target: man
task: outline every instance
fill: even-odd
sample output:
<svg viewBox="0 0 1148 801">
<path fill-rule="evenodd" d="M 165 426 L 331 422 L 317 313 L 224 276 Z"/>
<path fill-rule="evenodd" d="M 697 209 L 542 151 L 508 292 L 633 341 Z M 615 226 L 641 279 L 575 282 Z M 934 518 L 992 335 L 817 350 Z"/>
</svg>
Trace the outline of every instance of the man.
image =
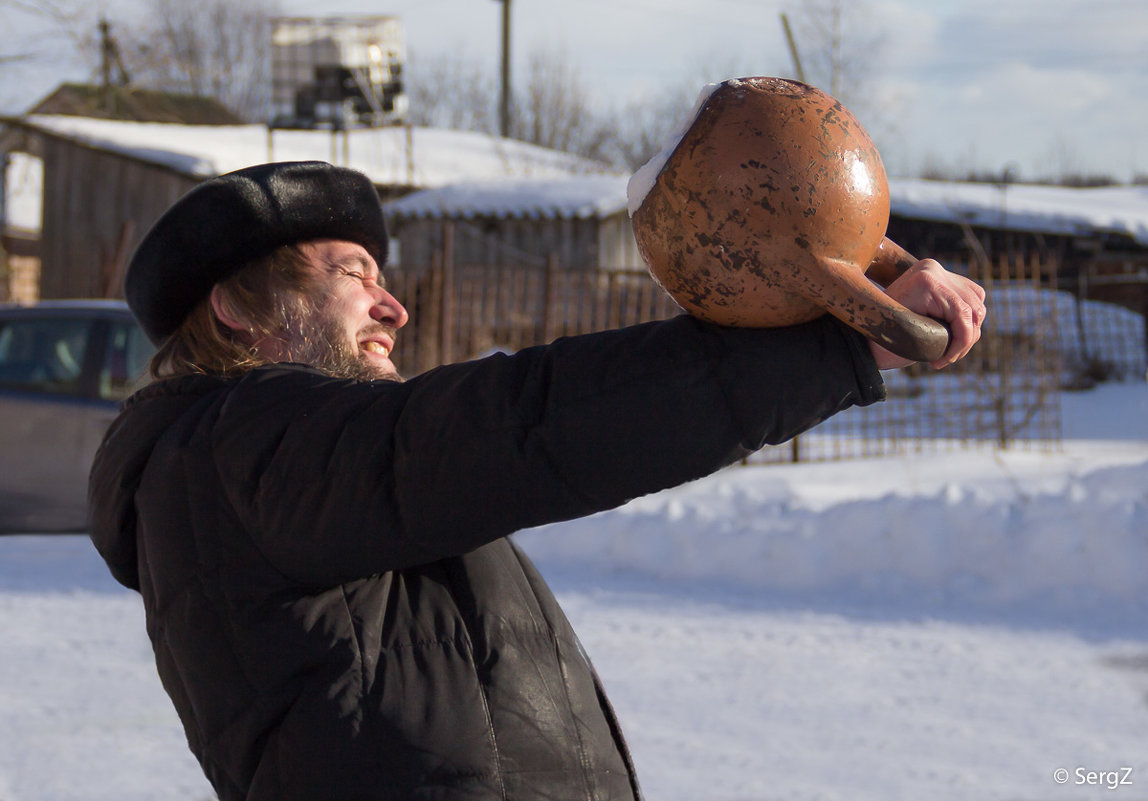
<svg viewBox="0 0 1148 801">
<path fill-rule="evenodd" d="M 364 175 L 319 163 L 262 165 L 208 181 L 177 202 L 148 234 L 132 259 L 124 288 L 135 314 L 160 348 L 152 367 L 158 380 L 128 401 L 95 459 L 90 486 L 92 538 L 118 580 L 142 593 L 160 677 L 184 724 L 190 746 L 221 799 L 437 799 L 632 799 L 640 797 L 633 766 L 599 679 L 544 581 L 507 536 L 524 527 L 586 515 L 713 472 L 769 442 L 780 442 L 850 405 L 882 399 L 880 368 L 904 363 L 831 318 L 770 331 L 721 329 L 686 316 L 440 368 L 403 382 L 389 359 L 407 315 L 379 276 L 387 239 L 376 194 Z M 985 308 L 979 288 L 924 261 L 889 289 L 905 304 L 949 321 L 954 341 L 942 363 L 962 357 L 977 339 Z"/>
</svg>

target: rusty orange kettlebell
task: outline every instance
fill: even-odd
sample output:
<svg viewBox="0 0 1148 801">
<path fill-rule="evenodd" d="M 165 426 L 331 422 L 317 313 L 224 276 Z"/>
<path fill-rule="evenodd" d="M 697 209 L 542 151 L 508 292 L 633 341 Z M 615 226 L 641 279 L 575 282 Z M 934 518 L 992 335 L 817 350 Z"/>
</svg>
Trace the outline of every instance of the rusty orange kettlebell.
<svg viewBox="0 0 1148 801">
<path fill-rule="evenodd" d="M 800 323 L 829 312 L 900 356 L 921 361 L 940 359 L 948 345 L 948 331 L 941 323 L 911 312 L 880 289 L 916 261 L 886 237 L 890 207 L 887 179 L 877 148 L 853 115 L 839 101 L 809 85 L 779 78 L 753 77 L 724 81 L 702 94 L 694 117 L 678 141 L 631 177 L 629 193 L 633 229 L 640 251 L 653 276 L 686 312 L 723 325 L 769 328 Z"/>
</svg>

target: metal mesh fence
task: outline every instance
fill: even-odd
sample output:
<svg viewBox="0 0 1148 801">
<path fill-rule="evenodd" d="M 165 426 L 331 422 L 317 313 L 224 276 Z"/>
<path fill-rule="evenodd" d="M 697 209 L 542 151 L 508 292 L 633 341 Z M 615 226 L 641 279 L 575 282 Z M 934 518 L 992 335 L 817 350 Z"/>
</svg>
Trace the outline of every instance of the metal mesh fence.
<svg viewBox="0 0 1148 801">
<path fill-rule="evenodd" d="M 1144 315 L 1117 304 L 1073 297 L 1065 294 L 1060 297 L 1058 316 L 1060 323 L 1065 382 L 1072 387 L 1086 388 L 1099 381 L 1116 380 L 1143 380 L 1148 372 L 1148 344 L 1146 340 Z"/>
<path fill-rule="evenodd" d="M 946 262 L 949 269 L 967 274 L 986 288 L 989 312 L 980 341 L 963 361 L 940 372 L 921 365 L 885 374 L 888 402 L 845 411 L 786 446 L 768 448 L 753 457 L 753 461 L 809 461 L 964 448 L 981 445 L 1051 448 L 1060 442 L 1059 393 L 1060 359 L 1059 311 L 1063 295 L 1055 290 L 1055 263 L 1003 258 L 991 264 Z"/>
</svg>

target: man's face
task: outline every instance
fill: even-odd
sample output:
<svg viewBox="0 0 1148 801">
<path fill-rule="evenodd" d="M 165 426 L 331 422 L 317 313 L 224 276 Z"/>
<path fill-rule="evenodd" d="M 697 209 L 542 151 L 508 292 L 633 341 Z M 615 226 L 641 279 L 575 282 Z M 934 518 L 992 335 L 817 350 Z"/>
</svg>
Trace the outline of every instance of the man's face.
<svg viewBox="0 0 1148 801">
<path fill-rule="evenodd" d="M 305 310 L 286 335 L 291 359 L 324 369 L 335 376 L 367 380 L 383 379 L 402 380 L 389 357 L 394 348 L 396 332 L 409 320 L 406 310 L 385 288 L 378 264 L 362 246 L 342 240 L 317 240 L 299 245 L 314 271 L 315 288 L 303 305 Z"/>
</svg>

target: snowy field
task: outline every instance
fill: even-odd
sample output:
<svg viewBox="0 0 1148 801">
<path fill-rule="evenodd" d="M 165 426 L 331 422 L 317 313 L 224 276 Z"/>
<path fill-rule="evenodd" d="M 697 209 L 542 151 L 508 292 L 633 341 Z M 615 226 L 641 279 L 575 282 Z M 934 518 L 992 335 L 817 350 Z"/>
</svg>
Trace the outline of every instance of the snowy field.
<svg viewBox="0 0 1148 801">
<path fill-rule="evenodd" d="M 596 517 L 519 535 L 559 595 L 600 671 L 626 729 L 649 801 L 1088 801 L 1146 801 L 1148 789 L 1148 385 L 1133 382 L 1062 397 L 1065 447 L 1057 453 L 977 451 L 817 465 L 740 468 Z M 114 584 L 84 537 L 0 537 L 0 801 L 206 801 L 211 798 L 153 670 L 138 597 Z"/>
</svg>

